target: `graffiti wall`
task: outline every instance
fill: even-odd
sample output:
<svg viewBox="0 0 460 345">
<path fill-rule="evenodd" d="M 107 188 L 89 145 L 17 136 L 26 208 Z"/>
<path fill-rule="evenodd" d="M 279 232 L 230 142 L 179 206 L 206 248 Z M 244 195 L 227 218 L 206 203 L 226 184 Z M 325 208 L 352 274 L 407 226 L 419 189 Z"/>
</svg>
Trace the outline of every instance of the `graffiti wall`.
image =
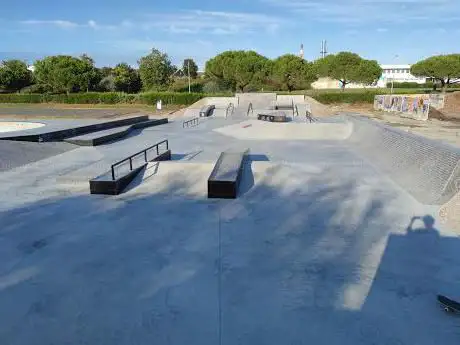
<svg viewBox="0 0 460 345">
<path fill-rule="evenodd" d="M 401 116 L 415 119 L 420 120 L 427 120 L 429 112 L 430 106 L 430 95 L 376 95 L 374 101 L 374 110 L 380 110 L 390 112 L 395 112 L 400 113 Z"/>
<path fill-rule="evenodd" d="M 432 107 L 438 110 L 442 109 L 445 107 L 446 95 L 444 94 L 430 94 L 429 101 L 430 99 L 430 107 Z"/>
</svg>

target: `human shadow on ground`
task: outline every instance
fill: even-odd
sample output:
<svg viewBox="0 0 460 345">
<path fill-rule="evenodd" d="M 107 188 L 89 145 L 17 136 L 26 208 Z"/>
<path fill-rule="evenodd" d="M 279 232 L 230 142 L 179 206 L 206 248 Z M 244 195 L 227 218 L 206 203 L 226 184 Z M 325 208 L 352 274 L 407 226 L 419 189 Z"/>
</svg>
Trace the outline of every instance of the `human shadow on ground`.
<svg viewBox="0 0 460 345">
<path fill-rule="evenodd" d="M 457 331 L 457 320 L 446 316 L 436 299 L 438 293 L 458 300 L 460 296 L 460 260 L 456 254 L 460 251 L 460 239 L 455 236 L 450 237 L 442 236 L 439 230 L 435 226 L 436 219 L 430 215 L 412 217 L 404 233 L 394 233 L 389 235 L 378 268 L 372 281 L 372 285 L 360 312 L 365 322 L 373 319 L 375 336 L 394 333 L 389 339 L 394 339 L 393 343 L 409 344 L 414 341 L 412 331 L 417 329 L 419 339 L 417 344 L 436 344 L 440 336 L 436 331 L 441 329 L 445 336 L 444 341 L 449 342 Z"/>
</svg>

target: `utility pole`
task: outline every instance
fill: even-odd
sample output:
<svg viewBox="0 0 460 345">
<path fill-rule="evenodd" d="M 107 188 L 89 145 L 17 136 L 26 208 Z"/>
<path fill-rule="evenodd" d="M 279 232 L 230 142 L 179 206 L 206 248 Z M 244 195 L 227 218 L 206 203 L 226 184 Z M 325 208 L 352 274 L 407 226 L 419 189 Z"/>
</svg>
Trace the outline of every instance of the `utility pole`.
<svg viewBox="0 0 460 345">
<path fill-rule="evenodd" d="M 190 59 L 187 60 L 188 72 L 188 79 L 189 89 L 189 93 L 191 93 L 191 85 L 190 70 Z"/>
<path fill-rule="evenodd" d="M 321 58 L 327 57 L 326 56 L 328 52 L 327 51 L 327 42 L 326 40 L 322 40 L 321 45 L 321 50 L 320 55 L 321 53 Z"/>
</svg>

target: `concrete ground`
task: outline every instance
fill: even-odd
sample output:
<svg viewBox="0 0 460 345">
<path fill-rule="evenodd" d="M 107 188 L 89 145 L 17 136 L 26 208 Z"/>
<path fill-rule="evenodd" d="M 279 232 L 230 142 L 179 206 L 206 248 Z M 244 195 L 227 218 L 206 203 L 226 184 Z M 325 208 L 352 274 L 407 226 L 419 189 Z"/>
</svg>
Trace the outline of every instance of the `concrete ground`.
<svg viewBox="0 0 460 345">
<path fill-rule="evenodd" d="M 347 126 L 338 120 L 331 122 L 339 134 L 321 139 L 315 134 L 301 136 L 297 129 L 294 141 L 286 128 L 283 140 L 271 123 L 262 124 L 242 117 L 201 119 L 198 127 L 183 129 L 179 119 L 166 125 L 148 128 L 122 141 L 97 147 L 80 147 L 0 173 L 0 340 L 10 345 L 55 344 L 300 344 L 437 344 L 458 344 L 458 318 L 444 313 L 436 302 L 436 294 L 441 293 L 460 299 L 460 241 L 457 234 L 438 217 L 439 208 L 422 204 L 360 157 L 342 137 Z M 168 138 L 174 161 L 150 164 L 144 173 L 129 186 L 127 192 L 117 197 L 89 195 L 88 179 L 108 170 L 111 163 L 164 139 Z M 241 196 L 235 200 L 211 200 L 206 198 L 206 181 L 221 151 L 250 149 L 250 158 L 243 175 Z M 430 229 L 413 216 L 434 216 L 436 223 Z M 245 138 L 244 130 L 253 134 Z"/>
</svg>

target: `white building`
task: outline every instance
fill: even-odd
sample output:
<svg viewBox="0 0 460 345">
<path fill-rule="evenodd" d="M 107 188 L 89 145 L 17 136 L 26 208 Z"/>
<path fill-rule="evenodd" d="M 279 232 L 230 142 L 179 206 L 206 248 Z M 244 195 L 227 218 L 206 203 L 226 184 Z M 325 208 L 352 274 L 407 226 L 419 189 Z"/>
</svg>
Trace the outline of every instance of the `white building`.
<svg viewBox="0 0 460 345">
<path fill-rule="evenodd" d="M 377 87 L 386 87 L 387 83 L 393 82 L 397 83 L 406 82 L 410 82 L 414 83 L 423 84 L 427 81 L 425 77 L 416 77 L 410 74 L 410 69 L 411 65 L 405 64 L 407 65 L 381 65 L 383 72 L 377 83 Z"/>
<path fill-rule="evenodd" d="M 371 85 L 355 84 L 353 83 L 346 86 L 347 89 L 356 88 L 372 88 L 378 87 L 385 88 L 392 80 L 394 83 L 409 82 L 423 84 L 425 83 L 427 78 L 423 77 L 416 77 L 410 74 L 410 69 L 411 65 L 406 64 L 404 65 L 380 65 L 383 71 L 382 74 L 376 84 Z M 339 81 L 328 78 L 321 78 L 317 81 L 311 84 L 314 89 L 338 89 L 342 86 Z"/>
</svg>

